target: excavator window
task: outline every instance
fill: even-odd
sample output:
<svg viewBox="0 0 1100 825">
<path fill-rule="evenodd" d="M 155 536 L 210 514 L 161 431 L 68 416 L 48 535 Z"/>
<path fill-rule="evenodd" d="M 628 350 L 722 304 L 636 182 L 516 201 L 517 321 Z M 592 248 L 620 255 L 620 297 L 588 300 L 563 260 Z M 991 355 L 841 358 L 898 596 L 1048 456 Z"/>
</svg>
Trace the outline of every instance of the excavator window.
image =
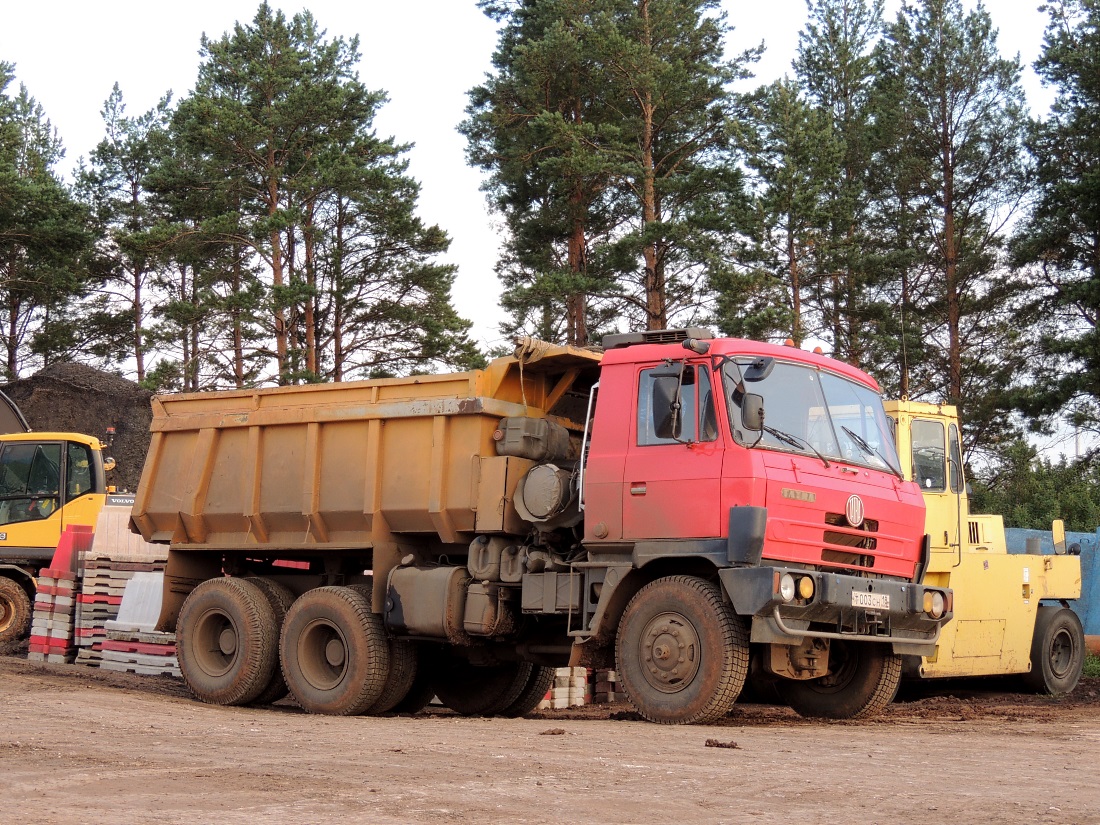
<svg viewBox="0 0 1100 825">
<path fill-rule="evenodd" d="M 91 449 L 83 444 L 70 442 L 67 446 L 68 469 L 66 487 L 66 500 L 72 500 L 92 491 L 93 483 Z"/>
<path fill-rule="evenodd" d="M 48 518 L 60 505 L 60 480 L 61 444 L 50 444 L 12 443 L 4 446 L 0 459 L 0 524 Z"/>
</svg>

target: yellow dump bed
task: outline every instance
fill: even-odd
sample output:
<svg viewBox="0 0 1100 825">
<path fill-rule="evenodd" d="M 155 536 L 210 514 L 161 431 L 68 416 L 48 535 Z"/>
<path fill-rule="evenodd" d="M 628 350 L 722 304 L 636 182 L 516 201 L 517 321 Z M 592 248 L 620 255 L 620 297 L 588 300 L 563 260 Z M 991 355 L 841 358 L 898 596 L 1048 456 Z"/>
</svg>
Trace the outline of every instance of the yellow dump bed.
<svg viewBox="0 0 1100 825">
<path fill-rule="evenodd" d="M 600 354 L 575 348 L 543 346 L 491 362 L 486 369 L 452 374 L 251 390 L 157 396 L 153 400 L 152 441 L 136 496 L 131 525 L 146 541 L 169 542 L 180 549 L 287 549 L 308 554 L 336 548 L 367 547 L 394 534 L 415 534 L 449 544 L 468 540 L 474 533 L 504 531 L 514 512 L 505 504 L 519 477 L 533 462 L 494 453 L 493 434 L 502 418 L 512 416 L 548 417 L 574 432 L 581 430 L 588 390 L 596 376 Z"/>
</svg>

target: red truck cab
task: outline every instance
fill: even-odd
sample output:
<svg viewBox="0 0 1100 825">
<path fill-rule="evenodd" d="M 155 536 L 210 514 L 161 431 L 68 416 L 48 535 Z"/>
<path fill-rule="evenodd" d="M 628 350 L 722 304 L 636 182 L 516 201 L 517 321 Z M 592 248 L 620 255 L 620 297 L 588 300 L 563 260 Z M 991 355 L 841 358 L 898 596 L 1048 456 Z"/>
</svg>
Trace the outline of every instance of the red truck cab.
<svg viewBox="0 0 1100 825">
<path fill-rule="evenodd" d="M 877 383 L 862 371 L 831 358 L 794 348 L 736 339 L 712 339 L 704 329 L 609 336 L 605 342 L 581 481 L 585 546 L 592 564 L 630 558 L 632 571 L 675 572 L 699 561 L 698 575 L 715 566 L 724 596 L 749 630 L 764 676 L 777 680 L 792 705 L 810 715 L 858 716 L 863 708 L 830 711 L 820 698 L 844 669 L 890 671 L 876 691 L 893 696 L 902 653 L 929 652 L 951 612 L 951 591 L 924 587 L 921 581 L 929 556 L 920 488 L 903 478 Z M 872 648 L 880 652 L 873 665 L 861 661 Z"/>
</svg>

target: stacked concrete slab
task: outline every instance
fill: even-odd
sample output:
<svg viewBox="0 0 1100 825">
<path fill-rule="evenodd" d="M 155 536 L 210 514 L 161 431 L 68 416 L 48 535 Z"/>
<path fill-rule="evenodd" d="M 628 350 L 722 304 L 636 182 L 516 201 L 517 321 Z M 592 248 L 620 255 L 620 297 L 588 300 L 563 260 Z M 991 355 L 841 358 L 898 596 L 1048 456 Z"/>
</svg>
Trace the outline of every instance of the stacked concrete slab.
<svg viewBox="0 0 1100 825">
<path fill-rule="evenodd" d="M 592 702 L 597 703 L 612 703 L 625 700 L 624 694 L 619 690 L 616 670 L 599 669 L 594 672 L 595 679 L 592 691 Z"/>
<path fill-rule="evenodd" d="M 106 669 L 156 675 L 180 675 L 175 645 L 175 634 L 155 631 L 155 625 L 160 612 L 163 589 L 163 571 L 144 571 L 135 573 L 126 586 L 117 618 L 106 621 L 106 640 L 102 641 L 100 667 Z"/>
<path fill-rule="evenodd" d="M 37 581 L 28 656 L 29 660 L 56 663 L 73 663 L 76 653 L 74 622 L 76 603 L 79 596 L 79 580 L 76 571 L 78 553 L 91 546 L 92 526 L 70 526 L 64 530 L 49 567 L 40 571 Z"/>
<path fill-rule="evenodd" d="M 118 617 L 128 583 L 139 573 L 157 573 L 163 571 L 168 556 L 164 546 L 149 544 L 128 530 L 130 507 L 107 505 L 98 518 L 92 548 L 80 554 L 78 572 L 83 588 L 77 600 L 75 627 L 76 643 L 79 647 L 76 662 L 100 667 L 109 661 L 112 669 L 133 670 L 138 673 L 137 667 L 141 662 L 132 660 L 135 655 L 144 656 L 149 654 L 134 647 L 131 639 L 109 639 L 107 624 Z M 174 657 L 174 638 L 171 654 L 162 654 L 159 647 L 155 655 Z"/>
<path fill-rule="evenodd" d="M 70 571 L 49 568 L 41 571 L 38 580 L 33 612 L 28 656 L 30 660 L 57 663 L 73 663 L 77 650 L 74 641 L 74 614 L 77 589 L 76 574 Z"/>
<path fill-rule="evenodd" d="M 587 704 L 589 697 L 587 669 L 582 667 L 556 668 L 553 685 L 538 707 L 542 709 L 561 709 Z"/>
</svg>

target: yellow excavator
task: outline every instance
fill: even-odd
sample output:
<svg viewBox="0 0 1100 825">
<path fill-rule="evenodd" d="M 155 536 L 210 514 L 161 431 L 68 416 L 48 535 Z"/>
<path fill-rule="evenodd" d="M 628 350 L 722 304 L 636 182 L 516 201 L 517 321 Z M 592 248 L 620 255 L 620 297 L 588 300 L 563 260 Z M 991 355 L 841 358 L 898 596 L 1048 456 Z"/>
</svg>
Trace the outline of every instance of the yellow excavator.
<svg viewBox="0 0 1100 825">
<path fill-rule="evenodd" d="M 114 460 L 103 453 L 108 446 L 97 437 L 64 432 L 32 432 L 21 412 L 12 400 L 0 391 L 0 650 L 6 649 L 26 636 L 30 626 L 37 578 L 41 569 L 49 566 L 64 530 L 69 525 L 94 526 L 108 494 L 107 473 L 114 468 Z"/>
<path fill-rule="evenodd" d="M 958 417 L 956 407 L 909 401 L 886 401 L 885 410 L 895 423 L 897 447 L 905 477 L 920 484 L 926 503 L 926 531 L 931 539 L 923 583 L 952 588 L 954 595 L 954 619 L 942 628 L 939 641 L 930 657 L 907 657 L 904 673 L 910 678 L 926 679 L 1018 674 L 1035 691 L 1056 695 L 1070 692 L 1079 681 L 1086 653 L 1082 623 L 1067 602 L 1081 597 L 1081 559 L 1067 551 L 1064 526 L 1059 520 L 1052 527 L 1055 555 L 1010 554 L 1007 549 L 1002 515 L 971 515 L 963 469 Z"/>
</svg>

